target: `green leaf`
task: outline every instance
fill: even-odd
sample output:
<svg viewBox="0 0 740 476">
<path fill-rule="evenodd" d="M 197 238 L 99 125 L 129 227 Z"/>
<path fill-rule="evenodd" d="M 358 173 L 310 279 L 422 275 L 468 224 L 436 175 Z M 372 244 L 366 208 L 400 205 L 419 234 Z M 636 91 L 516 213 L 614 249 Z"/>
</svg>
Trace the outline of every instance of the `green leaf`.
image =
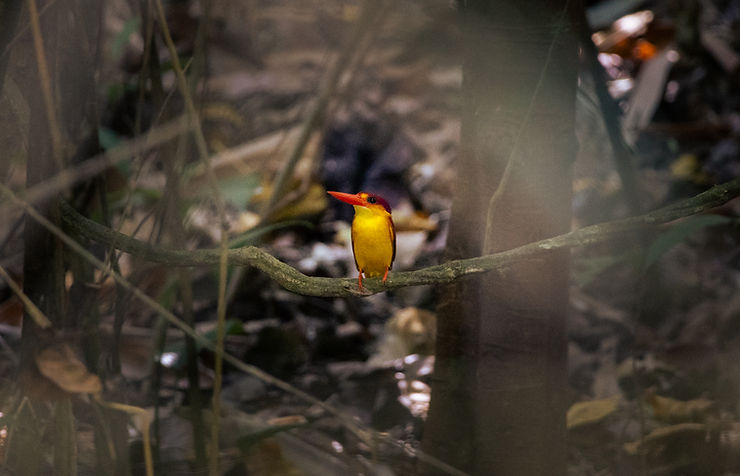
<svg viewBox="0 0 740 476">
<path fill-rule="evenodd" d="M 667 231 L 656 238 L 646 251 L 644 262 L 644 267 L 647 268 L 653 264 L 668 251 L 676 245 L 686 240 L 689 236 L 703 228 L 721 224 L 725 224 L 732 221 L 733 219 L 719 215 L 699 215 L 690 217 L 673 226 Z"/>
<path fill-rule="evenodd" d="M 620 263 L 631 262 L 637 267 L 648 268 L 675 245 L 685 240 L 693 233 L 705 227 L 723 224 L 733 221 L 733 219 L 718 215 L 698 215 L 686 219 L 678 223 L 656 238 L 646 250 L 637 248 L 618 255 L 599 256 L 580 259 L 575 262 L 573 276 L 574 282 L 580 287 L 587 285 L 600 275 L 612 267 Z"/>
<path fill-rule="evenodd" d="M 223 324 L 225 325 L 224 332 L 224 336 L 237 335 L 241 335 L 245 334 L 242 321 L 235 319 L 229 319 Z M 204 334 L 207 339 L 215 343 L 217 335 L 217 328 L 214 328 Z"/>
<path fill-rule="evenodd" d="M 223 198 L 236 206 L 241 210 L 245 209 L 259 185 L 259 178 L 257 174 L 252 174 L 248 175 L 242 175 L 225 178 L 218 181 L 218 187 Z M 210 196 L 213 193 L 209 187 L 204 187 L 195 192 L 195 196 L 202 198 Z"/>
<path fill-rule="evenodd" d="M 110 104 L 116 103 L 122 99 L 126 91 L 126 85 L 119 83 L 116 83 L 109 85 L 106 92 L 107 100 Z"/>
<path fill-rule="evenodd" d="M 607 255 L 590 257 L 579 259 L 574 263 L 573 280 L 578 287 L 583 287 L 589 284 L 600 275 L 616 265 L 631 260 L 641 258 L 641 249 L 635 249 L 627 252 L 615 255 Z"/>
<path fill-rule="evenodd" d="M 160 189 L 143 187 L 137 187 L 134 191 L 136 201 L 135 203 L 144 205 L 149 204 L 155 203 L 162 199 L 162 192 Z"/>
<path fill-rule="evenodd" d="M 259 185 L 259 177 L 255 174 L 232 177 L 219 181 L 219 187 L 224 198 L 243 210 L 251 199 Z"/>
<path fill-rule="evenodd" d="M 125 47 L 128 42 L 131 35 L 140 28 L 140 23 L 139 18 L 135 17 L 125 22 L 122 30 L 114 36 L 111 49 L 113 59 L 118 60 L 121 56 Z"/>
<path fill-rule="evenodd" d="M 101 147 L 106 151 L 111 149 L 115 147 L 121 143 L 120 136 L 114 131 L 108 128 L 102 126 L 98 128 L 98 141 Z"/>
</svg>

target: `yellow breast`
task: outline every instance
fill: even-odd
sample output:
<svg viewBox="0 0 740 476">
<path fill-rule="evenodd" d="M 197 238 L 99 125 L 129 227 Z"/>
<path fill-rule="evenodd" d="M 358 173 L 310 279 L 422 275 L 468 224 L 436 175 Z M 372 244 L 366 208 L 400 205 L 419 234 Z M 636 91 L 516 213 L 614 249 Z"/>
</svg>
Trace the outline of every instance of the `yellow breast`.
<svg viewBox="0 0 740 476">
<path fill-rule="evenodd" d="M 371 210 L 365 207 L 355 206 L 355 217 L 352 223 L 352 241 L 355 260 L 357 267 L 368 277 L 383 276 L 386 270 L 391 268 L 394 255 L 395 241 L 395 236 L 390 215 L 386 211 Z"/>
</svg>

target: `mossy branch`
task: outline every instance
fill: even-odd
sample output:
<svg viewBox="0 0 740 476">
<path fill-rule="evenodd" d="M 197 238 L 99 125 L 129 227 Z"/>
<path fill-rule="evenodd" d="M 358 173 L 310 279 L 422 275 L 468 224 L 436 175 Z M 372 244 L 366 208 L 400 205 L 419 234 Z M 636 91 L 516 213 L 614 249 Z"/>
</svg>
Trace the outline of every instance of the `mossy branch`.
<svg viewBox="0 0 740 476">
<path fill-rule="evenodd" d="M 406 443 L 364 427 L 353 417 L 300 389 L 251 365 L 224 351 L 224 348 L 198 332 L 171 312 L 164 308 L 155 300 L 133 285 L 118 273 L 108 267 L 80 244 L 43 216 L 24 200 L 20 198 L 0 182 L 0 198 L 7 199 L 16 206 L 22 208 L 30 218 L 56 236 L 72 250 L 115 281 L 120 286 L 131 293 L 142 302 L 173 325 L 177 327 L 203 347 L 221 355 L 225 361 L 240 371 L 253 376 L 268 384 L 287 392 L 310 404 L 322 409 L 329 415 L 336 417 L 353 434 L 370 447 L 376 447 L 379 442 L 386 442 L 411 454 L 423 461 L 450 474 L 463 474 L 459 471 L 419 449 L 410 448 Z M 63 205 L 66 218 L 75 217 L 84 225 L 88 220 L 78 214 L 64 202 Z M 221 250 L 214 250 L 210 252 L 218 259 Z M 212 257 L 201 263 L 206 264 L 213 262 Z M 128 240 L 132 238 L 116 233 Z M 175 251 L 175 256 L 179 253 L 191 253 Z M 103 226 L 103 230 L 113 231 Z M 142 249 L 148 248 L 145 244 Z M 114 247 L 116 243 L 110 242 Z"/>
<path fill-rule="evenodd" d="M 384 286 L 379 279 L 368 279 L 364 281 L 365 292 L 360 291 L 355 279 L 341 278 L 311 277 L 280 261 L 262 249 L 251 247 L 228 250 L 228 260 L 231 265 L 256 267 L 289 291 L 300 294 L 327 297 L 374 294 L 383 291 L 410 286 L 448 283 L 463 277 L 505 268 L 511 264 L 523 259 L 529 259 L 550 252 L 610 241 L 632 232 L 701 213 L 724 204 L 740 195 L 740 177 L 712 188 L 698 195 L 643 215 L 589 226 L 561 235 L 528 244 L 506 251 L 479 257 L 451 261 L 414 271 L 391 273 Z M 172 266 L 193 266 L 216 265 L 219 260 L 219 249 L 189 250 L 179 250 L 157 247 L 105 227 L 82 216 L 66 204 L 62 208 L 62 214 L 65 224 L 79 235 L 114 247 L 139 258 Z"/>
</svg>

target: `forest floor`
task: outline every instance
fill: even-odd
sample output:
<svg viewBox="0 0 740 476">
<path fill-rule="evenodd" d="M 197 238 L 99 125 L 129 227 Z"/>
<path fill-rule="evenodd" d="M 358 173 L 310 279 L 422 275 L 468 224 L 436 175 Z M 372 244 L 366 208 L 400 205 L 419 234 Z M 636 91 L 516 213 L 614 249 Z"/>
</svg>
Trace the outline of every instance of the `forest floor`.
<svg viewBox="0 0 740 476">
<path fill-rule="evenodd" d="M 338 56 L 342 55 L 362 7 L 352 1 L 214 1 L 199 108 L 220 191 L 227 203 L 230 238 L 258 246 L 310 276 L 356 277 L 349 232 L 352 208 L 328 197 L 325 190 L 374 191 L 392 203 L 397 232 L 396 272 L 440 263 L 443 258 L 461 124 L 462 56 L 456 10 L 446 2 L 401 1 L 386 10 L 349 55 L 319 124 L 303 147 L 287 192 L 271 204 L 276 175 L 282 170 Z M 712 213 L 686 219 L 646 236 L 573 251 L 569 336 L 569 473 L 575 475 L 740 474 L 740 256 L 737 199 Z M 351 416 L 384 437 L 373 447 L 320 407 L 226 364 L 224 372 L 220 447 L 224 475 L 413 474 L 431 394 L 429 381 L 434 365 L 436 289 L 428 286 L 406 288 L 363 298 L 315 298 L 290 294 L 256 270 L 229 272 L 226 351 Z M 740 176 L 740 1 L 698 3 L 693 11 L 669 8 L 666 2 L 646 2 L 637 10 L 611 1 L 611 10 L 592 7 L 589 12 L 611 97 L 624 113 L 621 132 L 631 154 L 628 165 L 613 153 L 585 53 L 582 62 L 577 119 L 580 152 L 574 164 L 573 228 L 646 212 Z M 206 474 L 195 466 L 184 335 L 128 296 L 121 336 L 115 340 L 116 284 L 98 275 L 96 283 L 102 345 L 100 360 L 119 359 L 120 374 L 105 383 L 116 387 L 116 399 L 151 412 L 158 474 Z M 140 15 L 131 2 L 113 1 L 105 14 L 104 66 L 101 70 L 101 147 L 112 147 L 135 135 L 138 110 L 145 125 L 161 125 L 159 111 L 136 89 L 143 56 Z M 160 202 L 168 173 L 154 151 L 144 160 L 106 171 L 110 212 L 117 231 L 151 241 L 164 229 Z M 185 247 L 218 248 L 218 218 L 204 170 L 190 157 L 182 209 L 186 209 Z M 0 292 L 0 427 L 19 359 L 21 304 L 5 283 Z M 178 315 L 184 307 L 175 297 L 178 271 L 124 254 L 118 263 L 122 274 Z M 218 278 L 213 268 L 191 271 L 196 329 L 215 342 Z M 193 53 L 200 10 L 186 2 L 170 2 L 168 16 L 178 51 L 185 57 Z M 22 276 L 23 241 L 12 220 L 0 225 L 0 262 L 16 276 Z M 81 416 L 76 425 L 79 474 L 96 474 L 94 424 Z M 200 395 L 207 408 L 214 384 L 213 352 L 199 348 Z M 132 472 L 143 475 L 140 434 L 132 425 Z M 26 173 L 20 164 L 7 170 L 6 183 L 22 187 Z M 168 92 L 177 89 L 174 72 L 166 67 L 161 81 Z M 0 433 L 0 469 L 6 461 L 7 431 Z M 625 197 L 624 181 L 633 178 L 638 200 Z M 13 130 L 0 128 L 0 144 L 16 142 Z M 2 124 L 13 118 L 13 107 L 0 108 Z M 161 47 L 162 64 L 169 63 L 167 49 Z M 69 341 L 82 342 L 81 334 L 69 333 Z M 171 95 L 175 110 L 182 99 Z"/>
</svg>

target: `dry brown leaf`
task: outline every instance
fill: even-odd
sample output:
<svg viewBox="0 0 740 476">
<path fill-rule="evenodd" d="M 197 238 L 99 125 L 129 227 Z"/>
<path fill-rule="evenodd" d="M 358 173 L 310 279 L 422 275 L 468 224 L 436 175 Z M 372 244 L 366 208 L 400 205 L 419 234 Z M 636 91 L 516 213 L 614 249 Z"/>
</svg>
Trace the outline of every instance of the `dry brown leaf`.
<svg viewBox="0 0 740 476">
<path fill-rule="evenodd" d="M 258 443 L 248 454 L 244 456 L 244 464 L 247 469 L 249 474 L 264 475 L 297 476 L 303 474 L 290 460 L 285 457 L 280 442 L 275 438 L 268 438 Z"/>
<path fill-rule="evenodd" d="M 321 185 L 315 184 L 311 184 L 306 191 L 300 191 L 294 187 L 289 193 L 293 194 L 298 192 L 298 195 L 292 200 L 274 212 L 271 217 L 271 221 L 277 222 L 286 220 L 303 218 L 320 214 L 328 207 L 328 196 L 325 190 Z M 260 207 L 267 200 L 272 192 L 272 185 L 267 185 L 262 188 L 262 192 L 253 197 L 251 202 Z"/>
<path fill-rule="evenodd" d="M 706 436 L 708 429 L 706 425 L 698 423 L 682 423 L 680 424 L 658 428 L 652 431 L 642 439 L 624 444 L 624 448 L 626 452 L 632 455 L 650 451 L 650 449 L 658 446 L 664 447 L 670 444 L 696 446 L 706 441 Z"/>
<path fill-rule="evenodd" d="M 399 214 L 394 214 L 394 222 L 396 226 L 396 231 L 424 231 L 431 232 L 436 231 L 439 227 L 437 221 L 431 218 L 426 214 L 419 212 L 414 212 L 396 216 Z"/>
<path fill-rule="evenodd" d="M 20 328 L 23 314 L 23 305 L 20 299 L 14 294 L 13 294 L 0 304 L 0 323 Z"/>
<path fill-rule="evenodd" d="M 371 365 L 380 365 L 392 360 L 402 358 L 410 354 L 433 355 L 435 347 L 436 325 L 436 315 L 428 311 L 414 307 L 407 307 L 396 312 L 385 324 L 385 333 L 375 352 L 368 361 Z"/>
<path fill-rule="evenodd" d="M 594 400 L 574 403 L 567 411 L 567 428 L 571 429 L 585 425 L 598 422 L 602 420 L 616 411 L 620 399 L 621 398 L 617 395 L 604 399 Z"/>
<path fill-rule="evenodd" d="M 702 398 L 686 401 L 682 401 L 657 395 L 653 391 L 647 394 L 646 400 L 652 407 L 656 418 L 663 421 L 675 423 L 680 422 L 702 422 L 706 420 L 707 416 L 713 412 L 714 408 L 714 402 L 707 399 Z"/>
<path fill-rule="evenodd" d="M 37 355 L 35 360 L 38 368 L 42 375 L 49 379 L 59 387 L 69 393 L 98 393 L 102 391 L 102 385 L 98 376 L 89 372 L 86 367 L 76 356 L 70 347 L 66 344 L 61 344 L 46 348 Z"/>
<path fill-rule="evenodd" d="M 308 422 L 305 416 L 301 415 L 285 415 L 287 416 L 278 417 L 270 419 L 267 423 L 272 426 L 302 425 L 307 424 Z"/>
</svg>

